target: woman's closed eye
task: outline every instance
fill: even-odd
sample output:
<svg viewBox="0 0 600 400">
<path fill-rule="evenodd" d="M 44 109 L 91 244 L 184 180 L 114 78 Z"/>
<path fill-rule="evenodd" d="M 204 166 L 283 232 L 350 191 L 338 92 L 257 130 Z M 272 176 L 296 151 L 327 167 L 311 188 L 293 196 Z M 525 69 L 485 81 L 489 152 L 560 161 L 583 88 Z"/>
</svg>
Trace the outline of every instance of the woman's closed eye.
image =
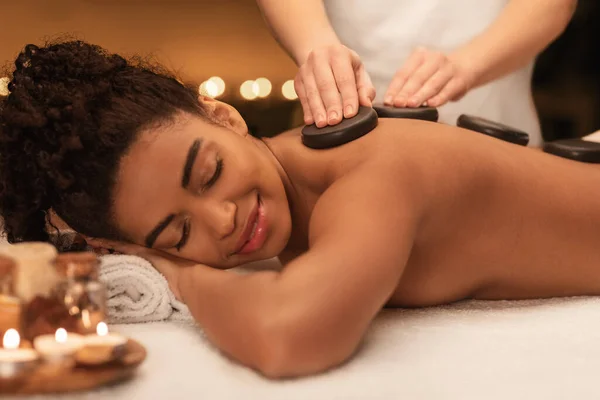
<svg viewBox="0 0 600 400">
<path fill-rule="evenodd" d="M 218 180 L 221 175 L 223 167 L 223 162 L 221 158 L 217 156 L 215 164 L 215 168 L 213 173 L 211 177 L 202 185 L 201 191 L 205 191 L 211 188 Z M 186 244 L 190 235 L 191 223 L 188 217 L 184 222 L 182 229 L 182 233 L 181 238 L 177 244 L 176 243 L 175 248 L 179 253 Z"/>
<path fill-rule="evenodd" d="M 221 158 L 217 157 L 215 165 L 215 169 L 213 174 L 208 181 L 204 184 L 203 189 L 204 190 L 206 190 L 212 187 L 216 182 L 220 176 L 223 168 L 223 162 Z"/>
<path fill-rule="evenodd" d="M 181 250 L 186 244 L 190 235 L 190 220 L 188 217 L 184 222 L 182 229 L 182 235 L 180 241 L 176 244 L 175 248 L 179 253 Z"/>
</svg>

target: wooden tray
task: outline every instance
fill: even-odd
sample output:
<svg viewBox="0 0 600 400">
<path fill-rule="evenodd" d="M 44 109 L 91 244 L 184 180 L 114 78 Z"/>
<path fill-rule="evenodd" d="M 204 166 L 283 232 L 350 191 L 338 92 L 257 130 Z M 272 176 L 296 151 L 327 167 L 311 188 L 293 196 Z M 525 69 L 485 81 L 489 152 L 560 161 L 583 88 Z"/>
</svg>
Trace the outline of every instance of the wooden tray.
<svg viewBox="0 0 600 400">
<path fill-rule="evenodd" d="M 35 394 L 62 393 L 89 390 L 108 384 L 114 383 L 131 378 L 139 365 L 145 360 L 147 352 L 145 348 L 137 341 L 129 339 L 126 345 L 124 355 L 118 360 L 97 367 L 77 366 L 69 370 L 53 370 L 47 366 L 42 365 L 26 377 L 12 380 L 0 379 L 0 394 Z"/>
</svg>

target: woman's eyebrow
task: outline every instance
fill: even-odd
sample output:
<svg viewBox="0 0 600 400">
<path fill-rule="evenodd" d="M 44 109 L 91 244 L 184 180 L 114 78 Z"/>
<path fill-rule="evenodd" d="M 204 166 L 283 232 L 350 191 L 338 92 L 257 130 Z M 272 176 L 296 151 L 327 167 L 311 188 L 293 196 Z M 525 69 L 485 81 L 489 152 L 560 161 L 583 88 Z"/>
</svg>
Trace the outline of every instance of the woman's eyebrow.
<svg viewBox="0 0 600 400">
<path fill-rule="evenodd" d="M 160 222 L 157 225 L 147 236 L 145 240 L 145 244 L 147 248 L 152 248 L 156 240 L 162 232 L 171 222 L 174 218 L 176 214 L 170 214 L 164 219 Z"/>
<path fill-rule="evenodd" d="M 191 176 L 193 166 L 202 143 L 202 139 L 196 139 L 189 148 L 185 163 L 183 168 L 183 172 L 181 184 L 182 188 L 186 189 L 189 183 Z"/>
</svg>

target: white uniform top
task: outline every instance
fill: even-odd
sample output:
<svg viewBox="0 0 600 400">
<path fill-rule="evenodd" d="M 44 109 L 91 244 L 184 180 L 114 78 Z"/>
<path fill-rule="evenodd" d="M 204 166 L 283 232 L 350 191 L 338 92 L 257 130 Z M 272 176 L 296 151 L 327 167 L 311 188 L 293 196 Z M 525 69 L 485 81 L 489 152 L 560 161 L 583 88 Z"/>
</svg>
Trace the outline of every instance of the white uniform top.
<svg viewBox="0 0 600 400">
<path fill-rule="evenodd" d="M 377 92 L 376 101 L 381 101 L 395 73 L 404 63 L 417 46 L 449 53 L 483 32 L 497 17 L 509 0 L 323 0 L 331 24 L 342 42 L 359 54 L 372 80 Z M 530 145 L 539 146 L 542 142 L 540 128 L 531 92 L 531 80 L 534 62 L 532 60 L 527 66 L 491 83 L 472 90 L 458 102 L 450 102 L 439 108 L 441 122 L 454 125 L 460 114 L 470 114 L 506 124 L 527 132 L 530 136 Z"/>
</svg>

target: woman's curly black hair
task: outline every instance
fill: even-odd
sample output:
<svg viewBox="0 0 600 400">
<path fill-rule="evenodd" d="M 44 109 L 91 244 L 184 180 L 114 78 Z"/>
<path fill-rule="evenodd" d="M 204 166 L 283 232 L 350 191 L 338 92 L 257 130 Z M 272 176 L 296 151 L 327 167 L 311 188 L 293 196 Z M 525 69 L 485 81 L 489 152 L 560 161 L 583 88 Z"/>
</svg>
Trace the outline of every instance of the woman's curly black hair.
<svg viewBox="0 0 600 400">
<path fill-rule="evenodd" d="M 112 193 L 120 161 L 141 131 L 153 125 L 167 123 L 181 111 L 205 117 L 195 88 L 183 84 L 159 67 L 111 54 L 98 46 L 79 41 L 66 41 L 39 47 L 29 44 L 17 57 L 9 86 L 10 94 L 5 98 L 0 97 L 0 213 L 4 220 L 3 228 L 9 242 L 48 240 L 49 210 L 53 211 L 76 231 L 89 236 L 126 240 L 117 229 L 112 216 Z"/>
</svg>

